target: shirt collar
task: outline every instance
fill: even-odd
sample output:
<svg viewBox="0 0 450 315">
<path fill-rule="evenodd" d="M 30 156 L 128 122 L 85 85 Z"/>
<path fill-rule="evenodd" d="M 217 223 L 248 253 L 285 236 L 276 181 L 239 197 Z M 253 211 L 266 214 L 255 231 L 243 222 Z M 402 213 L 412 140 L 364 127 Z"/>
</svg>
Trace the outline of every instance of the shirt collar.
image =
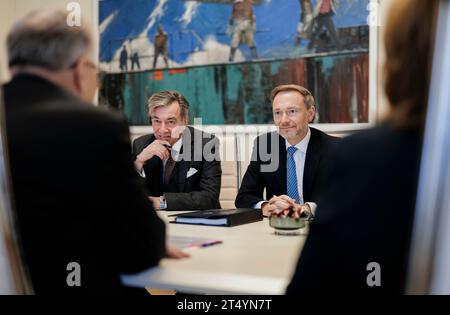
<svg viewBox="0 0 450 315">
<path fill-rule="evenodd" d="M 308 131 L 306 135 L 300 142 L 293 146 L 296 147 L 299 151 L 300 151 L 306 154 L 308 145 L 311 137 L 311 132 L 309 127 L 308 126 Z M 287 140 L 285 140 L 286 144 L 286 150 L 291 146 L 292 146 Z"/>
</svg>

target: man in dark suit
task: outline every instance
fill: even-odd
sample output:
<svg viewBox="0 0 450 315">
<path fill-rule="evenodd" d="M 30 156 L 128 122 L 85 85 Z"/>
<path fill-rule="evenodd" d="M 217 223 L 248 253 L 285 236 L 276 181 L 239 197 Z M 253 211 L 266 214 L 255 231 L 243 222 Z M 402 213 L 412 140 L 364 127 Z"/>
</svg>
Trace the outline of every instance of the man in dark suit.
<svg viewBox="0 0 450 315">
<path fill-rule="evenodd" d="M 135 165 L 138 172 L 144 177 L 149 196 L 155 208 L 170 210 L 199 210 L 220 208 L 219 198 L 221 183 L 221 170 L 218 139 L 211 135 L 202 132 L 192 127 L 187 127 L 188 121 L 188 110 L 189 106 L 187 100 L 178 91 L 160 91 L 149 98 L 149 114 L 152 124 L 154 134 L 142 136 L 133 142 L 133 150 L 135 157 Z"/>
<path fill-rule="evenodd" d="M 323 185 L 327 180 L 329 160 L 326 155 L 329 144 L 336 139 L 316 129 L 309 127 L 309 123 L 314 119 L 315 113 L 314 99 L 308 90 L 298 85 L 283 85 L 275 88 L 272 92 L 273 111 L 274 121 L 279 131 L 260 136 L 256 139 L 251 161 L 245 174 L 235 203 L 237 208 L 261 208 L 264 215 L 268 216 L 274 212 L 278 212 L 292 206 L 301 213 L 305 212 L 310 213 L 315 211 L 317 197 Z M 264 199 L 263 192 L 266 188 L 266 199 Z"/>
<path fill-rule="evenodd" d="M 57 11 L 34 11 L 16 24 L 9 34 L 7 44 L 12 81 L 4 86 L 6 123 L 13 192 L 22 246 L 35 293 L 40 294 L 114 294 L 132 293 L 131 289 L 123 288 L 119 277 L 121 273 L 134 273 L 158 264 L 165 253 L 165 226 L 155 213 L 140 184 L 131 156 L 128 126 L 122 117 L 90 105 L 96 90 L 96 70 L 92 38 L 89 30 L 84 27 L 68 27 L 66 13 Z"/>
</svg>

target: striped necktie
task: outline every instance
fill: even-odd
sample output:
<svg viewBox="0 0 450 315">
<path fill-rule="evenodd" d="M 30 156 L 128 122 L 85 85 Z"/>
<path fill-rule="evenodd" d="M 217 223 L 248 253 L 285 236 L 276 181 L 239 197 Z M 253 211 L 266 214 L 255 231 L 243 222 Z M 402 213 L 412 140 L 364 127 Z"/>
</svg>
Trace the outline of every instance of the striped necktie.
<svg viewBox="0 0 450 315">
<path fill-rule="evenodd" d="M 166 163 L 164 167 L 164 177 L 163 175 L 164 180 L 164 184 L 168 185 L 174 168 L 175 166 L 175 162 L 172 158 L 172 155 L 170 154 Z"/>
<path fill-rule="evenodd" d="M 302 204 L 303 203 L 300 199 L 298 188 L 298 181 L 297 177 L 296 166 L 294 158 L 294 155 L 298 148 L 291 146 L 287 149 L 288 156 L 287 159 L 287 194 L 290 198 L 294 199 L 296 203 Z"/>
</svg>

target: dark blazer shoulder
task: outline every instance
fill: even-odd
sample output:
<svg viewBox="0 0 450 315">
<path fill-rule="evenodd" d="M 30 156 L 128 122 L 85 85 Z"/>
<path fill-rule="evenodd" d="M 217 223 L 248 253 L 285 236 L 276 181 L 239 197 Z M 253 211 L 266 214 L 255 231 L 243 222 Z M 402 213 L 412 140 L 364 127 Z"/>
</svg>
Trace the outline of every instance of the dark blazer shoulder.
<svg viewBox="0 0 450 315">
<path fill-rule="evenodd" d="M 320 130 L 313 127 L 310 127 L 311 134 L 311 138 L 319 139 L 322 142 L 329 143 L 334 142 L 340 140 L 340 138 L 333 136 L 330 135 Z"/>
<path fill-rule="evenodd" d="M 153 134 L 149 134 L 141 136 L 137 138 L 133 141 L 134 146 L 135 145 L 147 145 L 154 141 L 155 137 Z"/>
<path fill-rule="evenodd" d="M 137 138 L 132 142 L 132 148 L 133 158 L 134 158 L 145 148 L 155 140 L 155 136 L 152 134 L 146 134 L 148 135 L 144 135 Z"/>
<path fill-rule="evenodd" d="M 347 165 L 351 165 L 356 162 L 359 165 L 358 161 L 364 161 L 368 163 L 381 163 L 378 159 L 380 152 L 384 152 L 384 154 L 389 156 L 394 155 L 393 152 L 401 152 L 407 148 L 419 148 L 420 134 L 416 131 L 404 131 L 396 130 L 390 126 L 385 124 L 374 128 L 358 132 L 351 136 L 341 139 L 338 146 L 333 146 L 332 153 L 340 163 Z"/>
<path fill-rule="evenodd" d="M 122 129 L 127 125 L 126 119 L 121 113 L 109 111 L 105 108 L 99 107 L 84 101 L 83 100 L 51 82 L 43 78 L 33 75 L 27 75 L 24 74 L 13 77 L 11 81 L 4 85 L 5 106 L 8 112 L 12 115 L 22 116 L 24 112 L 32 114 L 39 114 L 42 119 L 50 119 L 54 115 L 58 115 L 58 121 L 70 128 L 81 128 L 86 129 L 91 132 L 100 131 L 109 131 L 109 127 L 118 127 Z M 84 124 L 78 124 L 81 120 Z M 27 90 L 27 94 L 22 92 Z"/>
</svg>

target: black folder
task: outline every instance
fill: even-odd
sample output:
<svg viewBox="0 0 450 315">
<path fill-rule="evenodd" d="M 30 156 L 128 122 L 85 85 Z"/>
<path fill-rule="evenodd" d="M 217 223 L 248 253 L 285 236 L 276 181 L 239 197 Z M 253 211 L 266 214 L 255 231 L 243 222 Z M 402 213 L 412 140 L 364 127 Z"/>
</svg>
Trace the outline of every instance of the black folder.
<svg viewBox="0 0 450 315">
<path fill-rule="evenodd" d="M 231 227 L 239 225 L 261 221 L 263 217 L 261 209 L 240 208 L 236 209 L 216 209 L 200 211 L 197 211 L 189 213 L 184 213 L 176 216 L 175 220 L 170 223 L 192 224 L 199 225 L 220 226 Z"/>
</svg>

